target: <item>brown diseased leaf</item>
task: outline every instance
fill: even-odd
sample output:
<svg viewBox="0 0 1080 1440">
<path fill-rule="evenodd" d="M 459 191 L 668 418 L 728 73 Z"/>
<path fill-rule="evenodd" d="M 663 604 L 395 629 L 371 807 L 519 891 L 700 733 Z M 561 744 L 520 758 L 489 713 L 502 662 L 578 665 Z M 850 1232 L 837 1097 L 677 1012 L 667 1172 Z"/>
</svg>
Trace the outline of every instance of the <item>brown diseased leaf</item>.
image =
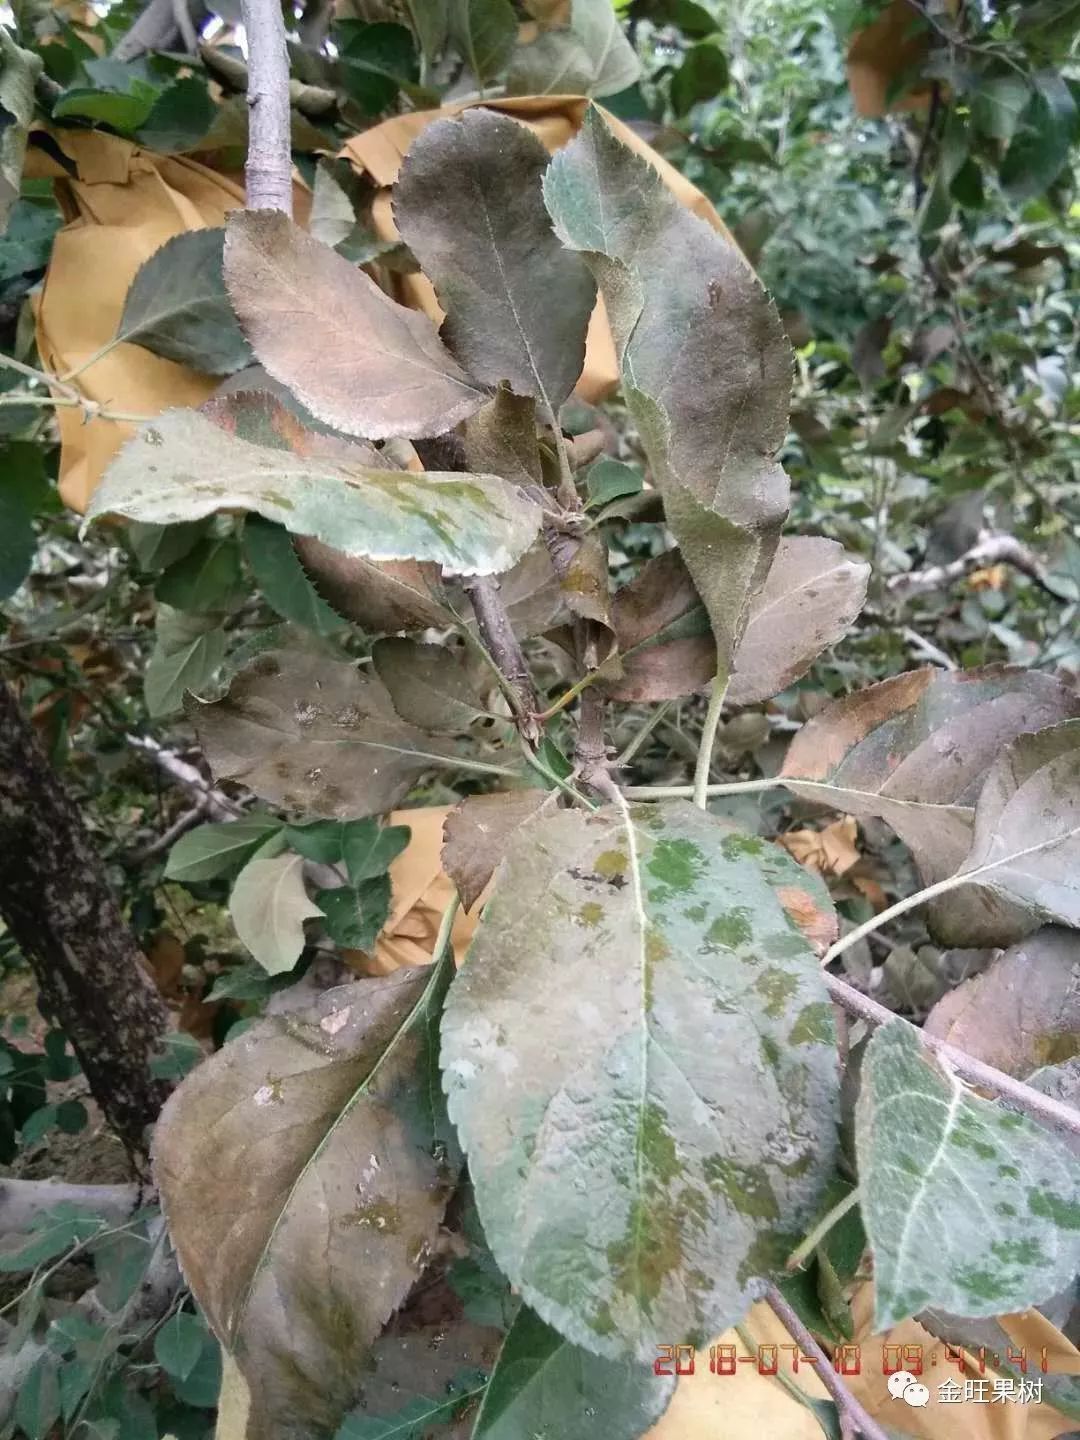
<svg viewBox="0 0 1080 1440">
<path fill-rule="evenodd" d="M 264 799 L 296 811 L 340 819 L 378 815 L 392 808 L 431 765 L 452 765 L 455 753 L 451 743 L 429 735 L 402 721 L 380 679 L 350 664 L 333 662 L 307 649 L 265 651 L 235 677 L 227 697 L 211 704 L 190 701 L 190 711 L 207 759 L 216 778 L 239 780 Z"/>
<path fill-rule="evenodd" d="M 228 219 L 224 267 L 226 284 L 237 318 L 260 363 L 320 420 L 344 432 L 373 439 L 432 436 L 448 430 L 479 408 L 486 396 L 449 354 L 428 317 L 394 303 L 366 274 L 275 211 L 235 211 Z"/>
<path fill-rule="evenodd" d="M 347 555 L 312 537 L 296 536 L 293 543 L 302 566 L 318 592 L 336 612 L 372 634 L 450 626 L 454 618 L 443 605 L 438 565 L 416 561 L 374 562 L 363 557 Z"/>
<path fill-rule="evenodd" d="M 554 236 L 542 196 L 541 180 L 551 158 L 539 140 L 518 121 L 480 107 L 428 126 L 410 146 L 394 192 L 394 216 L 398 229 L 433 284 L 446 317 L 441 334 L 457 360 L 480 381 L 493 387 L 505 382 L 515 394 L 534 397 L 553 415 L 572 389 L 584 364 L 586 332 L 597 289 L 582 256 L 563 247 Z"/>
<path fill-rule="evenodd" d="M 444 824 L 443 868 L 454 882 L 466 912 L 472 908 L 505 855 L 508 843 L 517 830 L 537 813 L 551 794 L 537 788 L 467 797 L 448 815 Z"/>
<path fill-rule="evenodd" d="M 797 794 L 862 818 L 873 816 L 886 820 L 912 851 L 927 883 L 955 874 L 970 850 L 974 801 L 997 754 L 1019 734 L 1044 727 L 1080 711 L 1080 702 L 1058 679 L 1008 666 L 992 666 L 965 672 L 945 672 L 928 668 L 896 676 L 833 702 L 803 728 L 789 748 L 781 774 Z M 966 887 L 943 897 L 931 910 L 931 926 L 943 942 L 988 945 L 1014 942 L 1031 927 L 1014 905 L 982 888 Z"/>
<path fill-rule="evenodd" d="M 1003 1071 L 1023 1077 L 1039 1067 L 1063 1063 L 1080 1053 L 1080 936 L 1070 929 L 1048 925 L 1001 955 L 988 970 L 963 983 L 939 1000 L 924 1023 L 927 1032 Z"/>
<path fill-rule="evenodd" d="M 545 200 L 561 240 L 583 253 L 597 277 L 611 325 L 627 398 L 664 503 L 666 518 L 707 610 L 717 645 L 718 667 L 727 679 L 734 651 L 747 619 L 750 601 L 767 577 L 789 502 L 789 479 L 775 457 L 786 434 L 792 355 L 775 307 L 737 248 L 679 206 L 647 161 L 619 142 L 594 106 L 576 138 L 556 155 L 544 177 Z"/>
<path fill-rule="evenodd" d="M 799 679 L 822 652 L 843 637 L 859 613 L 865 600 L 870 566 L 849 556 L 838 542 L 820 537 L 794 537 L 781 540 L 764 586 L 751 605 L 748 623 L 736 650 L 727 700 L 732 705 L 747 705 L 772 697 Z"/>
<path fill-rule="evenodd" d="M 438 1097 L 435 1042 L 438 1011 L 451 967 L 444 963 L 439 972 L 409 969 L 331 989 L 289 1011 L 266 1017 L 192 1072 L 169 1100 L 155 1130 L 155 1170 L 172 1239 L 188 1282 L 217 1337 L 236 1360 L 251 1395 L 246 1440 L 277 1440 L 333 1434 L 358 1390 L 370 1348 L 431 1257 L 458 1162 Z"/>
<path fill-rule="evenodd" d="M 799 679 L 823 650 L 840 639 L 857 616 L 865 598 L 869 566 L 850 557 L 837 542 L 817 537 L 792 537 L 781 540 L 764 586 L 751 603 L 748 621 L 735 653 L 727 700 L 734 705 L 748 705 L 773 696 Z M 679 551 L 670 551 L 648 562 L 638 576 L 614 595 L 614 624 L 624 665 L 624 677 L 606 686 L 608 695 L 622 700 L 656 700 L 678 698 L 706 688 L 716 671 L 716 652 L 703 605 Z"/>
<path fill-rule="evenodd" d="M 446 733 L 460 733 L 487 713 L 478 705 L 474 687 L 460 657 L 443 645 L 423 644 L 405 638 L 393 637 L 377 641 L 371 652 L 376 672 L 386 688 L 396 711 L 404 720 L 425 730 Z"/>
<path fill-rule="evenodd" d="M 468 468 L 494 474 L 525 488 L 542 486 L 543 478 L 536 429 L 535 402 L 531 397 L 518 397 L 503 385 L 491 400 L 465 422 L 463 442 Z"/>
</svg>

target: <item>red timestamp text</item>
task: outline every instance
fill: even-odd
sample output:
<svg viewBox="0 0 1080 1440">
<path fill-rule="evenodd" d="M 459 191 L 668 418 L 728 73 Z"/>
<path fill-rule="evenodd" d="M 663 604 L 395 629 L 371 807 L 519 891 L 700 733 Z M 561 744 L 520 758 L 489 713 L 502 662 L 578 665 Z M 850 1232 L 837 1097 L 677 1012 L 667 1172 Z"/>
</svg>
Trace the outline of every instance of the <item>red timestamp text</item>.
<svg viewBox="0 0 1080 1440">
<path fill-rule="evenodd" d="M 804 1353 L 796 1343 L 759 1343 L 751 1353 L 739 1354 L 735 1344 L 717 1342 L 700 1354 L 691 1344 L 660 1344 L 653 1368 L 656 1376 L 678 1377 L 694 1375 L 700 1369 L 721 1378 L 739 1373 L 740 1367 L 752 1365 L 761 1376 L 774 1376 L 781 1372 L 797 1374 L 801 1365 L 818 1366 L 818 1358 Z M 969 1350 L 945 1342 L 940 1348 L 911 1343 L 879 1345 L 871 1348 L 865 1358 L 871 1371 L 879 1361 L 881 1375 L 888 1376 L 902 1370 L 918 1376 L 928 1373 L 935 1367 L 955 1365 L 962 1375 L 985 1374 L 987 1367 L 1016 1367 L 1025 1375 L 1030 1368 L 1027 1347 L 1002 1347 L 1001 1352 L 989 1352 L 985 1346 Z M 863 1374 L 863 1345 L 843 1342 L 836 1347 L 832 1357 L 832 1369 L 843 1377 Z M 1047 1349 L 1043 1348 L 1030 1361 L 1043 1373 L 1048 1373 Z"/>
</svg>

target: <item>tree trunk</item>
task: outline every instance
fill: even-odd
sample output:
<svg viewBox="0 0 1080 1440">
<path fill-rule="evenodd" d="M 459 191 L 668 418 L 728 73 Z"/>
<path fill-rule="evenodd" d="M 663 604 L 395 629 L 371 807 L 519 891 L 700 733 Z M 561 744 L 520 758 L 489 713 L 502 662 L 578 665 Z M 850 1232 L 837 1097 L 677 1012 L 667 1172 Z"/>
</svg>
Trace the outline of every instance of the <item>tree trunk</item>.
<svg viewBox="0 0 1080 1440">
<path fill-rule="evenodd" d="M 45 756 L 13 692 L 0 681 L 0 916 L 35 972 L 43 1006 L 59 1024 L 75 1049 L 93 1095 L 111 1126 L 136 1160 L 146 1155 L 146 1127 L 154 1122 L 170 1087 L 150 1074 L 149 1062 L 166 1033 L 168 1014 L 162 999 L 144 969 L 138 947 L 109 888 L 104 869 L 77 810 Z"/>
</svg>

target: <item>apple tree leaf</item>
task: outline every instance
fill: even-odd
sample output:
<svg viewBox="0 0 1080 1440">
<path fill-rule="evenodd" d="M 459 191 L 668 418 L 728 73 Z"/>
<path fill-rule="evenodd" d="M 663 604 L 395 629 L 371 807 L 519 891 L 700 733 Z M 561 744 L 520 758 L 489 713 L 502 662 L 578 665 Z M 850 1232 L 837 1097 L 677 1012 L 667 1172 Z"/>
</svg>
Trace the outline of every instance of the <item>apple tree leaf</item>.
<svg viewBox="0 0 1080 1440">
<path fill-rule="evenodd" d="M 513 56 L 507 81 L 507 94 L 569 94 L 601 97 L 615 94 L 633 85 L 641 74 L 639 61 L 609 0 L 570 0 L 569 24 L 542 30 L 536 41 L 518 46 Z"/>
<path fill-rule="evenodd" d="M 282 854 L 266 858 L 255 857 L 248 861 L 237 877 L 230 896 L 229 911 L 239 938 L 267 973 L 273 975 L 291 970 L 300 957 L 305 943 L 304 920 L 322 915 L 321 909 L 309 898 L 303 883 L 303 856 Z"/>
<path fill-rule="evenodd" d="M 372 650 L 373 667 L 389 693 L 395 709 L 402 719 L 425 730 L 452 734 L 466 730 L 474 721 L 484 718 L 486 713 L 478 704 L 474 687 L 460 657 L 444 645 L 420 643 L 404 637 L 389 637 L 376 642 Z"/>
<path fill-rule="evenodd" d="M 238 211 L 229 216 L 225 249 L 225 282 L 239 323 L 262 367 L 289 389 L 317 419 L 347 434 L 376 439 L 430 436 L 444 433 L 479 408 L 487 394 L 457 365 L 428 316 L 395 303 L 361 270 L 275 211 Z"/>
<path fill-rule="evenodd" d="M 776 309 L 737 248 L 681 205 L 648 162 L 617 140 L 595 106 L 575 139 L 556 155 L 545 174 L 544 195 L 560 240 L 583 253 L 597 277 L 615 339 L 626 396 L 664 501 L 665 515 L 710 618 L 717 645 L 718 669 L 726 679 L 751 599 L 768 575 L 788 505 L 789 479 L 774 457 L 786 435 L 792 354 Z"/>
<path fill-rule="evenodd" d="M 351 983 L 281 1008 L 241 1034 L 189 1075 L 169 1100 L 156 1127 L 154 1162 L 171 1236 L 187 1281 L 216 1336 L 235 1359 L 251 1393 L 246 1440 L 289 1440 L 295 1436 L 331 1436 L 356 1397 L 373 1343 L 430 1258 L 459 1163 L 434 1080 L 438 1013 L 451 967 L 445 953 L 438 965 Z"/>
<path fill-rule="evenodd" d="M 493 388 L 505 382 L 516 395 L 539 399 L 551 416 L 571 392 L 584 363 L 586 333 L 597 287 L 582 257 L 557 241 L 543 202 L 541 180 L 550 160 L 547 150 L 532 133 L 513 118 L 478 108 L 427 127 L 410 146 L 394 190 L 394 216 L 398 229 L 433 285 L 446 317 L 440 333 L 453 355 L 470 374 Z"/>
<path fill-rule="evenodd" d="M 203 750 L 216 778 L 239 780 L 263 798 L 302 813 L 341 820 L 381 814 L 393 808 L 419 777 L 433 766 L 453 767 L 458 757 L 452 743 L 427 734 L 401 720 L 379 678 L 351 664 L 331 661 L 308 650 L 265 650 L 234 678 L 228 694 L 216 703 L 192 706 L 191 712 Z"/>
<path fill-rule="evenodd" d="M 454 882 L 466 912 L 474 905 L 506 853 L 508 844 L 517 830 L 535 815 L 551 794 L 543 789 L 523 789 L 467 797 L 452 810 L 444 822 L 443 868 Z"/>
<path fill-rule="evenodd" d="M 250 510 L 298 534 L 313 536 L 348 553 L 379 561 L 409 559 L 438 562 L 461 574 L 492 573 L 509 567 L 528 547 L 539 529 L 540 509 L 497 477 L 391 471 L 372 461 L 368 448 L 338 441 L 313 442 L 305 455 L 256 444 L 230 433 L 196 410 L 169 410 L 143 426 L 111 462 L 87 510 L 91 519 L 111 512 L 158 524 L 197 519 L 221 510 Z"/>
<path fill-rule="evenodd" d="M 239 328 L 225 290 L 222 269 L 224 230 L 219 227 L 181 232 L 166 242 L 139 268 L 128 291 L 116 335 L 117 340 L 137 344 L 165 358 L 210 375 L 229 375 L 252 363 L 251 350 Z"/>
<path fill-rule="evenodd" d="M 915 1029 L 900 1020 L 879 1028 L 866 1047 L 856 1112 L 856 1141 L 862 1216 L 874 1258 L 875 1330 L 884 1330 L 930 1306 L 973 1317 L 1002 1315 L 1045 1300 L 1073 1280 L 1080 1263 L 1080 1166 L 1060 1141 L 1023 1115 L 973 1094 L 926 1053 Z"/>
<path fill-rule="evenodd" d="M 569 1341 L 611 1358 L 654 1359 L 656 1343 L 701 1341 L 741 1318 L 751 1303 L 756 1278 L 777 1273 L 830 1179 L 835 1152 L 838 1081 L 832 1011 L 805 925 L 834 933 L 835 917 L 823 885 L 780 850 L 684 803 L 672 802 L 630 810 L 562 811 L 533 820 L 512 839 L 468 956 L 451 989 L 443 1022 L 442 1065 L 450 1112 L 466 1151 L 486 1238 L 501 1269 L 531 1307 Z"/>
</svg>

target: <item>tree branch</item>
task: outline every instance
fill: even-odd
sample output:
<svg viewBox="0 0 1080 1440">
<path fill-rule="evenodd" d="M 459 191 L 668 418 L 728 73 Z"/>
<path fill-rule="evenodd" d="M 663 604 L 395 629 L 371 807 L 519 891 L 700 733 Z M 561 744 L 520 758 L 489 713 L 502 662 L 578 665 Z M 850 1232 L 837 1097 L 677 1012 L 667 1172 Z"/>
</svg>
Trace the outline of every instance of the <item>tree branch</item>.
<svg viewBox="0 0 1080 1440">
<path fill-rule="evenodd" d="M 805 1353 L 817 1361 L 815 1368 L 818 1378 L 832 1397 L 838 1409 L 842 1427 L 847 1426 L 849 1433 L 861 1433 L 865 1440 L 889 1440 L 888 1434 L 867 1412 L 845 1385 L 835 1370 L 832 1361 L 775 1285 L 770 1285 L 765 1296 L 770 1307 Z"/>
<path fill-rule="evenodd" d="M 129 734 L 125 737 L 131 746 L 146 753 L 167 776 L 188 792 L 213 820 L 225 821 L 237 819 L 243 814 L 242 808 L 209 783 L 196 767 L 184 761 L 175 753 L 166 749 L 151 737 Z"/>
<path fill-rule="evenodd" d="M 980 536 L 976 544 L 959 557 L 948 563 L 905 572 L 891 577 L 887 584 L 888 593 L 895 598 L 903 600 L 947 586 L 977 569 L 997 564 L 1008 564 L 1025 574 L 1044 590 L 1059 601 L 1065 598 L 1054 585 L 1041 563 L 1028 546 L 1012 535 L 987 533 Z"/>
<path fill-rule="evenodd" d="M 247 208 L 279 211 L 292 217 L 292 172 L 290 135 L 289 60 L 280 0 L 241 0 L 241 12 L 248 40 L 248 65 L 249 77 L 247 100 L 250 112 L 247 158 L 245 169 Z"/>
<path fill-rule="evenodd" d="M 178 42 L 183 41 L 189 51 L 194 50 L 194 44 L 188 44 L 184 28 L 178 20 L 177 7 L 182 4 L 188 18 L 188 26 L 193 36 L 205 21 L 208 13 L 202 0 L 151 0 L 113 50 L 113 58 L 123 62 L 129 62 L 150 51 L 176 49 Z"/>
</svg>

